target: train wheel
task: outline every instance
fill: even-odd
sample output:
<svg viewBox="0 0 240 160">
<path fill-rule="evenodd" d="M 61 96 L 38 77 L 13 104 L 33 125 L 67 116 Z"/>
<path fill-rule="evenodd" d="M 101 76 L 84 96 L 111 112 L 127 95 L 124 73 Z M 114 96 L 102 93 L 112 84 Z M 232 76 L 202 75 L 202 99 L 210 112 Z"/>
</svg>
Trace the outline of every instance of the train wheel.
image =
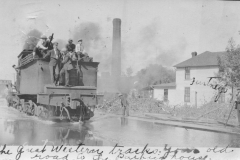
<svg viewBox="0 0 240 160">
<path fill-rule="evenodd" d="M 45 107 L 42 115 L 44 119 L 45 120 L 49 120 L 49 118 L 50 116 L 48 111 Z"/>
<path fill-rule="evenodd" d="M 27 114 L 31 113 L 31 107 L 29 103 L 30 102 L 25 102 L 24 107 L 24 112 Z"/>
<path fill-rule="evenodd" d="M 35 114 L 38 118 L 39 117 L 42 115 L 43 109 L 45 107 L 41 106 L 37 106 L 37 108 L 35 110 Z"/>
<path fill-rule="evenodd" d="M 22 112 L 22 105 L 20 103 L 17 107 L 17 109 L 20 111 L 18 112 Z"/>
<path fill-rule="evenodd" d="M 13 102 L 13 108 L 17 109 L 17 107 L 18 103 L 17 102 Z"/>
<path fill-rule="evenodd" d="M 23 112 L 27 114 L 29 109 L 29 103 L 27 102 L 25 102 L 23 106 Z"/>
<path fill-rule="evenodd" d="M 33 113 L 34 105 L 33 107 L 33 102 L 30 100 L 29 100 L 27 108 L 27 114 L 31 115 L 35 115 Z"/>
<path fill-rule="evenodd" d="M 34 109 L 34 115 L 38 117 L 39 116 L 38 112 L 39 113 L 38 109 L 39 111 L 39 107 L 37 106 L 35 106 Z"/>
<path fill-rule="evenodd" d="M 42 106 L 38 106 L 38 117 L 39 117 L 44 120 L 48 120 L 49 118 L 49 114 L 48 110 L 44 107 Z"/>
</svg>

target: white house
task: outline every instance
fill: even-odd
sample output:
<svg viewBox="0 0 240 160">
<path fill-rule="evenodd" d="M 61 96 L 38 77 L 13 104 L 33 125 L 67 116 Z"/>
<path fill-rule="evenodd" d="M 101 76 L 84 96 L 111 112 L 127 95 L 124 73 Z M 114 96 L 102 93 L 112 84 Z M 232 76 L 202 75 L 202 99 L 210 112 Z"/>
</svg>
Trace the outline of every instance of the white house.
<svg viewBox="0 0 240 160">
<path fill-rule="evenodd" d="M 168 101 L 170 105 L 181 105 L 185 104 L 193 106 L 200 106 L 211 101 L 214 101 L 218 93 L 218 89 L 213 89 L 217 83 L 217 79 L 216 74 L 219 72 L 218 57 L 226 53 L 227 52 L 210 52 L 206 51 L 204 53 L 197 55 L 196 51 L 192 53 L 192 58 L 191 58 L 176 65 L 173 67 L 176 67 L 176 83 L 163 84 L 151 86 L 154 88 L 153 95 L 156 99 Z M 221 94 L 220 99 L 219 97 L 218 102 L 222 102 L 226 100 L 225 94 Z M 194 83 L 193 81 L 194 78 Z"/>
<path fill-rule="evenodd" d="M 150 86 L 153 88 L 153 97 L 159 100 L 164 101 L 174 102 L 175 100 L 176 87 L 176 83 L 175 82 L 173 83 L 167 83 L 158 85 L 154 85 Z"/>
</svg>

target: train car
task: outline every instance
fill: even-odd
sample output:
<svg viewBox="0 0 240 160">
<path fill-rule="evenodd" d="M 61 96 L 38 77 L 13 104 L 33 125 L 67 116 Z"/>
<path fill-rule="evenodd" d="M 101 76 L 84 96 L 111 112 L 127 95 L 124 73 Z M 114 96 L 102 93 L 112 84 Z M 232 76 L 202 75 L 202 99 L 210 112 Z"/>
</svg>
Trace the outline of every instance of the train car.
<svg viewBox="0 0 240 160">
<path fill-rule="evenodd" d="M 30 115 L 39 117 L 43 119 L 51 120 L 55 119 L 62 120 L 77 121 L 82 120 L 80 121 L 88 120 L 94 116 L 94 110 L 96 106 L 100 100 L 97 95 L 97 74 L 99 62 L 92 62 L 92 58 L 87 57 L 85 59 L 77 61 L 78 65 L 75 69 L 70 70 L 70 83 L 71 87 L 59 86 L 55 86 L 51 85 L 50 71 L 48 66 L 49 61 L 39 58 L 33 57 L 32 50 L 23 50 L 18 57 L 18 66 L 15 68 L 17 72 L 17 79 L 15 84 L 17 92 L 13 97 L 12 102 L 12 106 L 20 111 Z"/>
</svg>

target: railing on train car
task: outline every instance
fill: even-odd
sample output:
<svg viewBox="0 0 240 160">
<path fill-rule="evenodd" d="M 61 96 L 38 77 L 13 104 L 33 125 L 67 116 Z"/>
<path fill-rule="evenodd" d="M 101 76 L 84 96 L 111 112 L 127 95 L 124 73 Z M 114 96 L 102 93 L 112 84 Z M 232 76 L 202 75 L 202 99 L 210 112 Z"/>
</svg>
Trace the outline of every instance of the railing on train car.
<svg viewBox="0 0 240 160">
<path fill-rule="evenodd" d="M 26 65 L 27 64 L 34 60 L 33 55 L 34 54 L 30 53 L 29 54 L 24 57 L 25 58 L 20 59 L 20 66 Z"/>
<path fill-rule="evenodd" d="M 32 52 L 31 52 L 28 51 L 30 50 L 25 50 L 26 51 L 25 53 L 25 56 L 18 61 L 20 61 L 19 66 L 20 67 L 25 65 L 29 63 L 35 59 L 33 56 Z M 88 62 L 93 62 L 93 58 L 88 56 L 87 56 L 83 58 L 79 61 Z M 28 52 L 30 53 L 28 53 L 26 54 L 27 51 Z"/>
</svg>

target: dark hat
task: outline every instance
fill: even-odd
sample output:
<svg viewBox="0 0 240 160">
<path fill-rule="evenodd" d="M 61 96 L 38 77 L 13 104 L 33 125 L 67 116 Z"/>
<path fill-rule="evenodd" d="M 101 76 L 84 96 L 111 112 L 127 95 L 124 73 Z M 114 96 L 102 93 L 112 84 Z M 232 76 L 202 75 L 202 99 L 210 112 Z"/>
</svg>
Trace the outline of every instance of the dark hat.
<svg viewBox="0 0 240 160">
<path fill-rule="evenodd" d="M 83 40 L 81 39 L 79 39 L 78 42 Z"/>
<path fill-rule="evenodd" d="M 73 41 L 72 39 L 69 39 L 68 42 Z"/>
<path fill-rule="evenodd" d="M 58 42 L 54 42 L 53 45 L 58 45 Z"/>
</svg>

